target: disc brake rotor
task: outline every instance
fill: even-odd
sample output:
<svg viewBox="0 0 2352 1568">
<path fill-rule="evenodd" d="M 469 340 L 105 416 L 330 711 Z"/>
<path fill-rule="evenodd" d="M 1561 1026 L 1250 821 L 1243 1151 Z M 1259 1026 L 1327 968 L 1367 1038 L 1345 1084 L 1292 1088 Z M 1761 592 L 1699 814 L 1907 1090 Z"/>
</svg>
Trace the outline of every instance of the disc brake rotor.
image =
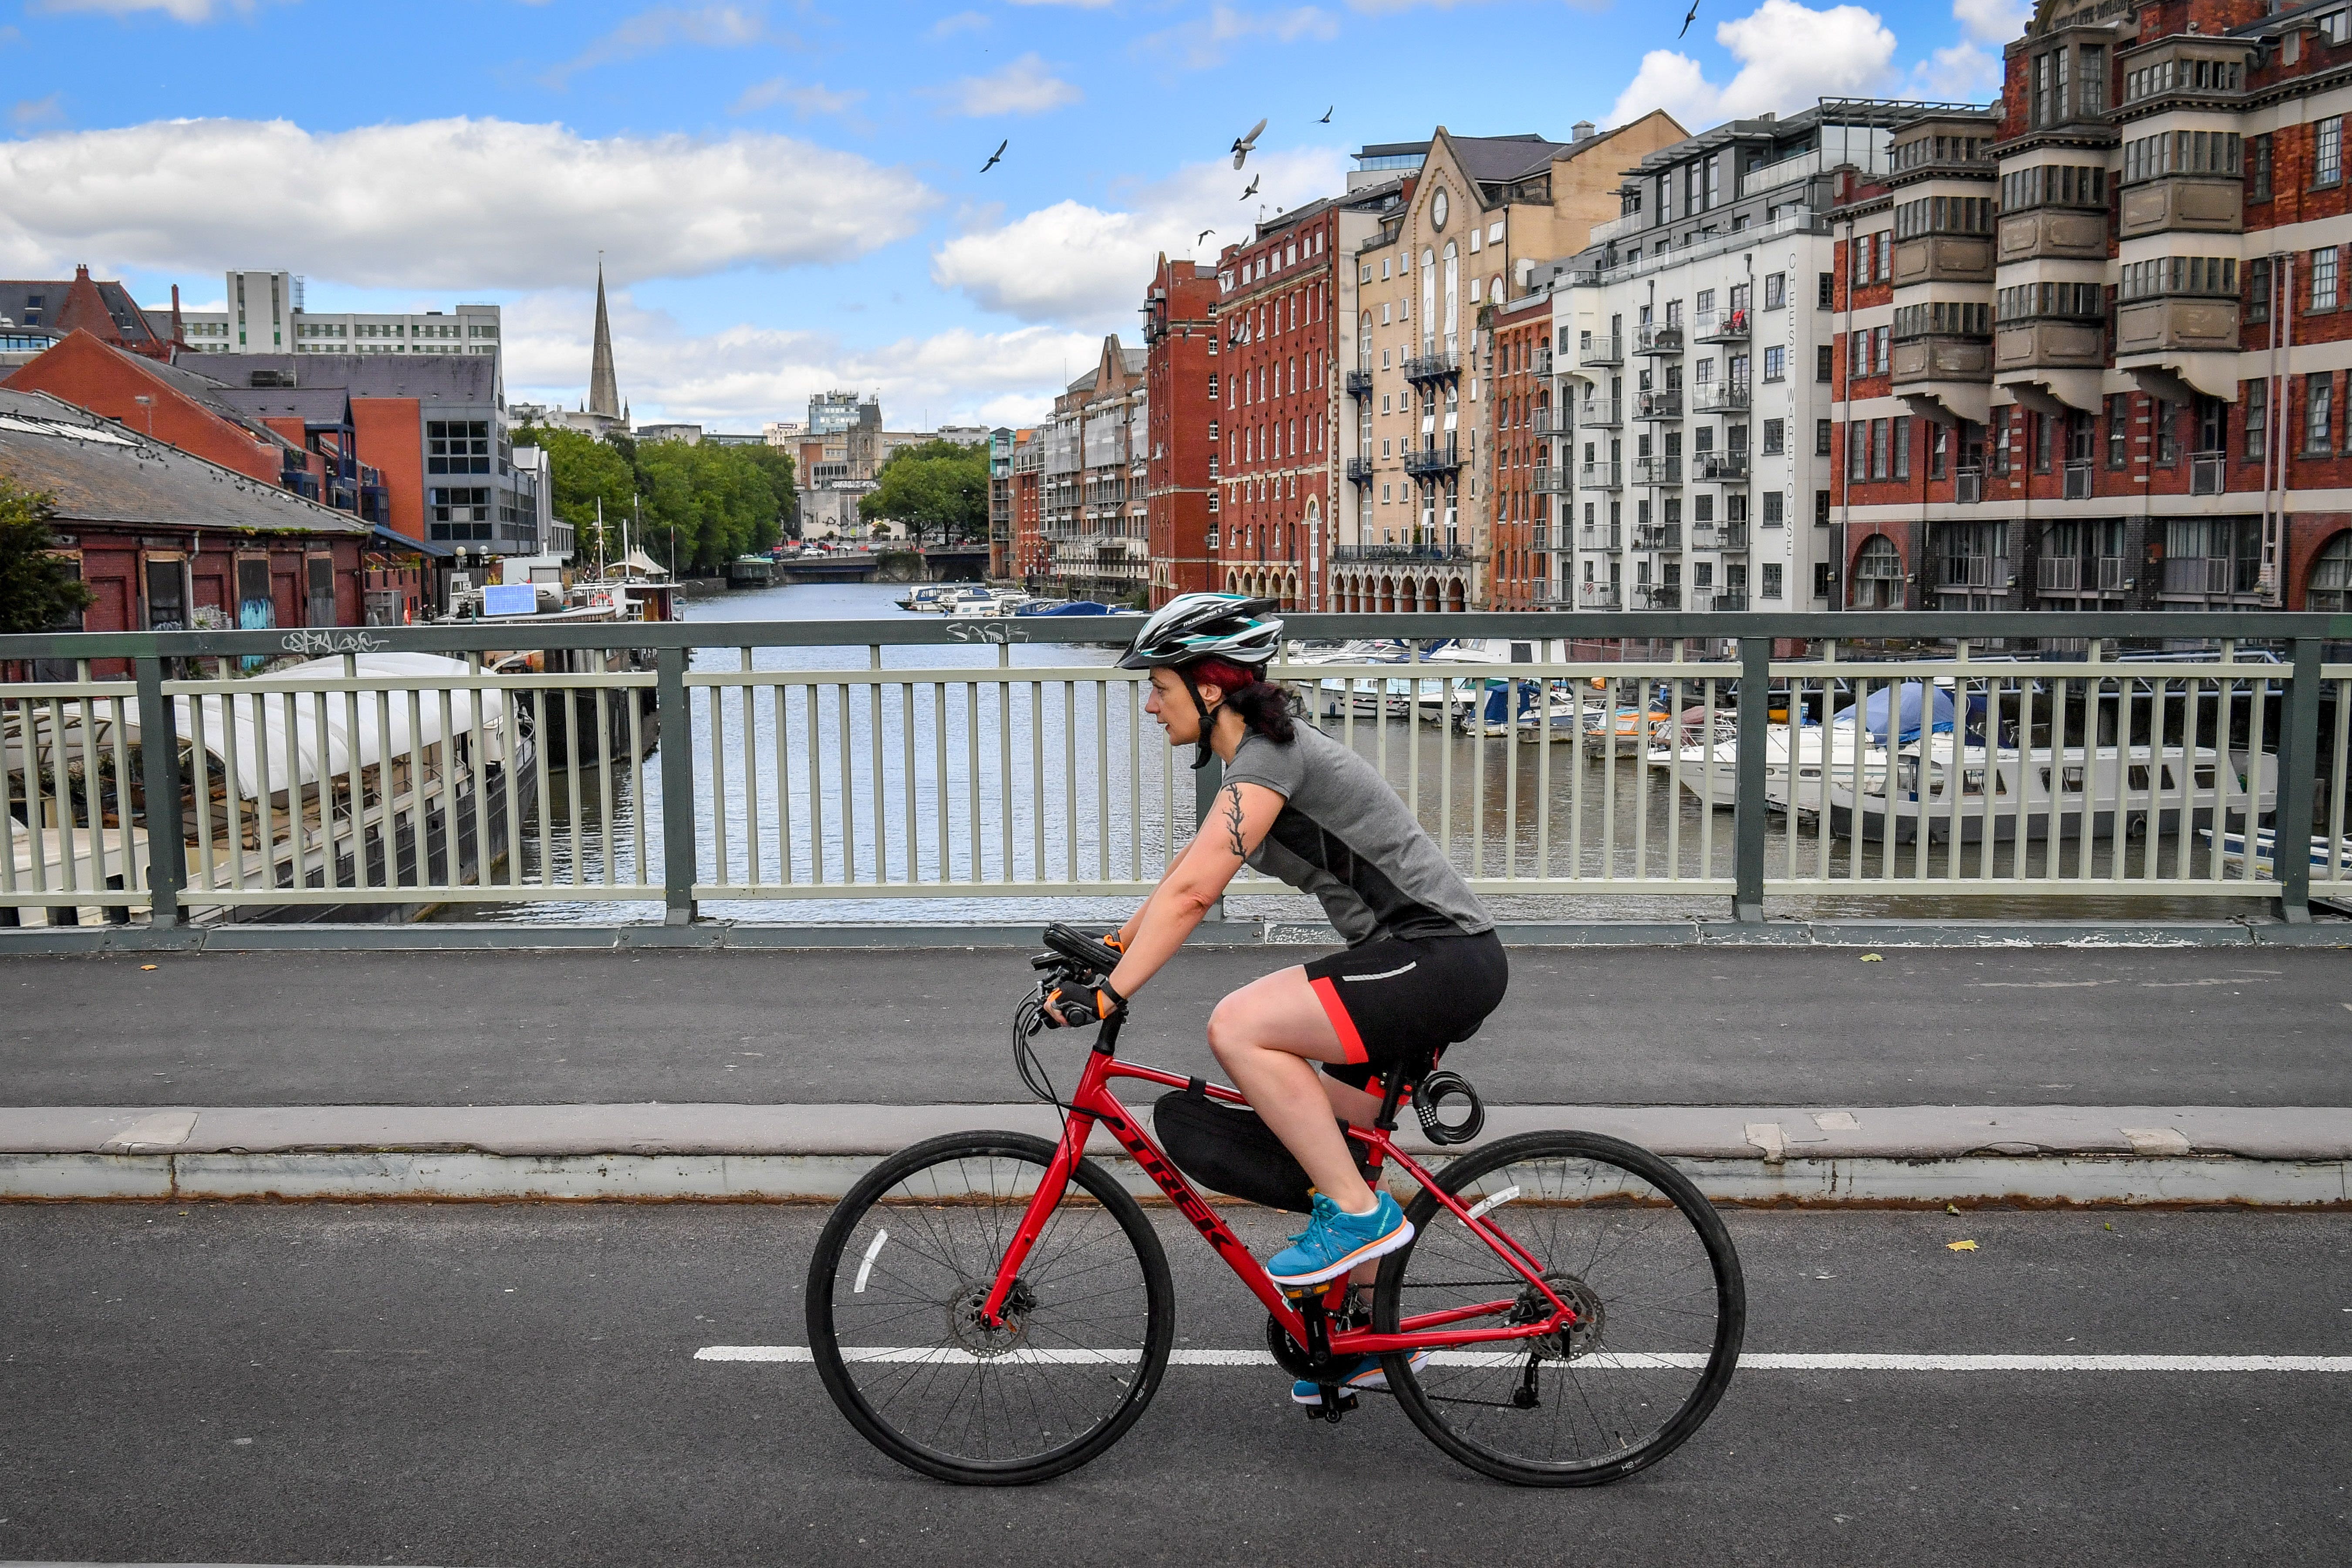
<svg viewBox="0 0 2352 1568">
<path fill-rule="evenodd" d="M 1028 1315 L 1036 1306 L 1035 1297 L 1024 1279 L 1016 1279 L 1008 1294 L 999 1319 L 993 1325 L 987 1321 L 984 1309 L 992 1285 L 983 1283 L 954 1297 L 947 1304 L 949 1331 L 960 1346 L 975 1356 L 991 1359 L 1004 1356 L 1019 1347 L 1025 1337 Z"/>
</svg>

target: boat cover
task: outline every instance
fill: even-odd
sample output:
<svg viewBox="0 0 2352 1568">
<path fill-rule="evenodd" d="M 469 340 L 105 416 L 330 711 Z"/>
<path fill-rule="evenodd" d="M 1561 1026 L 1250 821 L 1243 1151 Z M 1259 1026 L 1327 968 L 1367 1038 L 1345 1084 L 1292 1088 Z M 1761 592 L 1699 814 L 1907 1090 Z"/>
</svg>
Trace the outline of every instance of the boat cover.
<svg viewBox="0 0 2352 1568">
<path fill-rule="evenodd" d="M 1897 745 L 1917 740 L 1922 731 L 1922 710 L 1927 714 L 1927 728 L 1937 733 L 1950 733 L 1955 728 L 1955 702 L 1950 689 L 1916 681 L 1871 690 L 1864 704 L 1863 722 L 1869 740 L 1885 744 L 1888 742 L 1890 707 L 1899 696 L 1899 705 L 1895 706 Z M 1851 705 L 1838 712 L 1834 723 L 1853 724 L 1855 709 Z M 1932 706 L 1927 695 L 1933 692 Z"/>
</svg>

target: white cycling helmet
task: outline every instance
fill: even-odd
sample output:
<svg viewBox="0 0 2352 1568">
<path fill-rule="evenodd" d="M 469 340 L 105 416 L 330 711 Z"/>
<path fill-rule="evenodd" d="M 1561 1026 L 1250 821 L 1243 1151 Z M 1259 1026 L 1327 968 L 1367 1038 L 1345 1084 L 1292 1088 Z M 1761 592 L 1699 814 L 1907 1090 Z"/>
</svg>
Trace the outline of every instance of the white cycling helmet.
<svg viewBox="0 0 2352 1568">
<path fill-rule="evenodd" d="M 1271 661 L 1276 651 L 1284 622 L 1263 613 L 1278 607 L 1274 600 L 1216 593 L 1191 593 L 1179 595 L 1149 617 L 1119 661 L 1120 668 L 1179 668 L 1211 657 L 1249 668 L 1261 668 Z"/>
<path fill-rule="evenodd" d="M 1191 593 L 1179 595 L 1147 619 L 1118 664 L 1124 669 L 1174 668 L 1192 698 L 1201 721 L 1193 770 L 1204 767 L 1213 754 L 1209 736 L 1217 711 L 1205 703 L 1188 667 L 1211 658 L 1255 670 L 1270 663 L 1276 651 L 1284 622 L 1263 613 L 1278 607 L 1276 601 L 1227 594 Z"/>
</svg>

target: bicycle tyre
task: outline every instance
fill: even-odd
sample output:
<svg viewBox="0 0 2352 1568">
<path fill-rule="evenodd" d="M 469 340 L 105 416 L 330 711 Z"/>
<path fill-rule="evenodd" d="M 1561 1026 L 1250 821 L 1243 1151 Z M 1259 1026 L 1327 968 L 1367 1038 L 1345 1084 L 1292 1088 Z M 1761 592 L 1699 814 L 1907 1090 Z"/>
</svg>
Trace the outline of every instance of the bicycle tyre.
<svg viewBox="0 0 2352 1568">
<path fill-rule="evenodd" d="M 1436 1354 L 1418 1372 L 1402 1353 L 1383 1357 L 1390 1387 L 1415 1426 L 1450 1457 L 1489 1476 L 1518 1485 L 1560 1487 L 1606 1484 L 1655 1463 L 1691 1436 L 1720 1401 L 1735 1372 L 1745 1324 L 1744 1277 L 1727 1232 L 1713 1206 L 1682 1172 L 1650 1152 L 1604 1134 L 1540 1131 L 1496 1141 L 1454 1161 L 1437 1177 L 1438 1184 L 1458 1201 L 1473 1191 L 1496 1201 L 1485 1217 L 1528 1247 L 1559 1289 L 1563 1278 L 1584 1303 L 1590 1338 L 1572 1331 L 1563 1353 L 1537 1356 L 1473 1349 Z M 1444 1289 L 1477 1294 L 1525 1283 L 1423 1190 L 1406 1210 L 1416 1230 L 1413 1243 L 1383 1259 L 1374 1289 L 1375 1331 L 1395 1332 L 1410 1293 Z M 1484 1420 L 1489 1427 L 1535 1436 L 1544 1366 L 1552 1366 L 1551 1423 L 1557 1438 L 1564 1408 L 1570 1436 L 1585 1417 L 1605 1439 L 1610 1426 L 1592 1403 L 1585 1378 L 1653 1379 L 1671 1387 L 1693 1372 L 1671 1413 L 1637 1440 L 1561 1459 L 1530 1455 L 1476 1430 L 1482 1417 L 1449 1412 L 1516 1409 L 1518 1415 Z M 1690 1298 L 1711 1297 L 1712 1332 L 1706 1332 L 1697 1305 L 1638 1315 L 1633 1302 L 1591 1280 L 1606 1252 L 1626 1252 L 1639 1239 L 1647 1244 L 1635 1251 L 1668 1258 L 1691 1282 Z M 1547 1213 L 1587 1214 L 1596 1239 L 1591 1250 L 1537 1240 L 1531 1215 Z M 1564 1183 L 1551 1199 L 1506 1210 L 1502 1205 L 1522 1201 L 1521 1174 L 1550 1165 L 1588 1173 L 1581 1199 Z M 1613 1326 L 1630 1321 L 1618 1343 L 1637 1343 L 1653 1333 L 1650 1318 L 1688 1317 L 1689 1350 L 1612 1349 L 1606 1338 Z M 1423 1260 L 1423 1279 L 1475 1257 L 1486 1259 L 1492 1279 L 1439 1280 L 1415 1288 L 1414 1262 Z M 1520 1378 L 1534 1404 L 1464 1395 L 1492 1393 L 1493 1372 Z M 1688 1225 L 1688 1233 L 1659 1225 L 1666 1205 Z M 1443 1302 L 1420 1298 L 1410 1310 L 1428 1310 Z"/>
<path fill-rule="evenodd" d="M 929 1214 L 924 1237 L 934 1251 L 902 1243 L 937 1281 L 908 1285 L 907 1322 L 919 1323 L 936 1307 L 948 1335 L 931 1345 L 903 1348 L 899 1363 L 934 1373 L 909 1407 L 923 1407 L 941 1366 L 971 1367 L 982 1421 L 988 1414 L 988 1373 L 1033 1369 L 1032 1384 L 1050 1375 L 1053 1353 L 1076 1354 L 1076 1348 L 1020 1342 L 1055 1336 L 1045 1326 L 1055 1304 L 1055 1288 L 1037 1279 L 1041 1298 L 1003 1348 L 979 1353 L 956 1343 L 959 1308 L 985 1288 L 1027 1201 L 1019 1180 L 990 1177 L 988 1198 L 968 1195 L 973 1166 L 1034 1168 L 1029 1188 L 1055 1157 L 1055 1144 L 1024 1133 L 992 1131 L 947 1134 L 912 1146 L 885 1161 L 852 1188 L 827 1220 L 811 1259 L 804 1309 L 813 1360 L 829 1396 L 856 1429 L 889 1458 L 925 1475 L 958 1484 L 1011 1486 L 1040 1482 L 1083 1465 L 1108 1448 L 1139 1418 L 1158 1387 L 1173 1342 L 1173 1287 L 1163 1249 L 1138 1201 L 1100 1166 L 1082 1159 L 1072 1173 L 1070 1196 L 1091 1196 L 1108 1225 L 1092 1225 L 1110 1260 L 1092 1262 L 1087 1272 L 1120 1268 L 1119 1240 L 1130 1247 L 1140 1310 L 1122 1336 L 1132 1341 L 1132 1364 L 1072 1365 L 1066 1380 L 1108 1395 L 1107 1408 L 1067 1438 L 1036 1451 L 993 1456 L 960 1452 L 911 1432 L 859 1375 L 882 1362 L 844 1353 L 838 1287 L 845 1268 L 870 1268 L 886 1244 L 866 1237 L 889 1227 L 866 1223 L 879 1204 L 902 1231 L 918 1212 Z M 1080 1244 L 1065 1234 L 1088 1217 L 1065 1197 L 1024 1268 L 1024 1281 L 1075 1252 Z M 933 1205 L 923 1203 L 924 1175 L 953 1163 L 957 1177 L 929 1182 L 932 1193 L 955 1194 Z M 1024 1388 L 1033 1417 L 1039 1409 L 1036 1387 Z M 867 1275 L 856 1274 L 856 1293 L 864 1294 Z M 935 1301 L 922 1294 L 935 1287 L 948 1293 Z"/>
</svg>

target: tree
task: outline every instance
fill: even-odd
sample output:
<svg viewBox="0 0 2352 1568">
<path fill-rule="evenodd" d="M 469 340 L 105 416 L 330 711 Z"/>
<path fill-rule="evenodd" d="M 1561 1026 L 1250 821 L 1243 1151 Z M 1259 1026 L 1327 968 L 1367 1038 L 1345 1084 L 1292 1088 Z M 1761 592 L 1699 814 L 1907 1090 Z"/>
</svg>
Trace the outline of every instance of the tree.
<svg viewBox="0 0 2352 1568">
<path fill-rule="evenodd" d="M 860 517 L 871 524 L 886 520 L 898 523 L 919 546 L 930 537 L 943 543 L 985 537 L 989 478 L 987 448 L 941 440 L 934 440 L 895 451 L 877 473 L 877 489 L 859 500 Z"/>
<path fill-rule="evenodd" d="M 0 633 L 31 633 L 51 630 L 95 601 L 91 591 L 78 578 L 72 563 L 55 552 L 58 545 L 51 530 L 52 504 L 47 494 L 23 490 L 0 476 Z"/>
<path fill-rule="evenodd" d="M 582 558 L 593 558 L 599 547 L 596 531 L 600 500 L 606 533 L 602 545 L 608 557 L 619 555 L 620 524 L 630 516 L 632 496 L 638 486 L 633 467 L 618 449 L 583 432 L 526 424 L 512 431 L 512 445 L 539 447 L 547 452 L 553 492 L 552 510 L 557 518 L 573 525 Z"/>
<path fill-rule="evenodd" d="M 638 441 L 621 434 L 604 440 L 572 430 L 524 425 L 512 433 L 515 445 L 537 445 L 547 452 L 553 479 L 555 512 L 577 530 L 583 552 L 593 552 L 597 501 L 603 502 L 607 555 L 619 554 L 621 523 L 635 515 L 643 521 L 635 540 L 656 561 L 670 561 L 679 574 L 715 569 L 735 555 L 769 547 L 781 536 L 794 511 L 792 458 L 770 447 Z"/>
</svg>

